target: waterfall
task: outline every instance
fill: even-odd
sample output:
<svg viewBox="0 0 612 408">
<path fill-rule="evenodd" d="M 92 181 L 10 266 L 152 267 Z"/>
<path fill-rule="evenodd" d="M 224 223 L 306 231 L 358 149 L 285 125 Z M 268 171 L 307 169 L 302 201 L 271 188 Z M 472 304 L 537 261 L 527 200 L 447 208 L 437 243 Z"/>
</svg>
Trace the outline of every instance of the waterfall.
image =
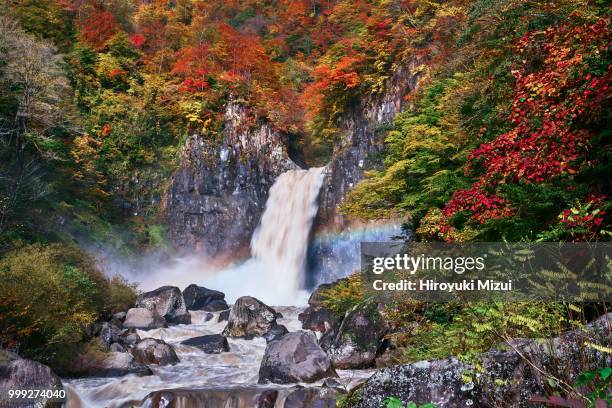
<svg viewBox="0 0 612 408">
<path fill-rule="evenodd" d="M 308 170 L 291 170 L 280 175 L 270 190 L 264 213 L 251 241 L 251 251 L 254 258 L 261 261 L 275 269 L 277 281 L 285 290 L 295 291 L 304 285 L 304 273 L 310 230 L 318 209 L 318 196 L 323 180 L 323 168 L 312 168 Z"/>
<path fill-rule="evenodd" d="M 304 289 L 307 252 L 311 227 L 318 210 L 318 196 L 323 180 L 323 168 L 312 168 L 307 170 L 290 170 L 280 175 L 270 190 L 264 211 L 257 228 L 251 239 L 251 248 L 252 258 L 240 265 L 220 271 L 198 283 L 208 287 L 223 291 L 230 303 L 241 296 L 249 295 L 254 296 L 270 305 L 294 305 L 305 304 L 309 294 Z"/>
</svg>

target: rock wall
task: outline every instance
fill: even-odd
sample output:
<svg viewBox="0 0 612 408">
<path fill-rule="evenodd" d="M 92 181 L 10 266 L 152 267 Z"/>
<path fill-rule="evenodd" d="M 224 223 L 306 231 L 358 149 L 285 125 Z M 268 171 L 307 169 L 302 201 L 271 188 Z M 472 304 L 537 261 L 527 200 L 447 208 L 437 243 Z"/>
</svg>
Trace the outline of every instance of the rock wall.
<svg viewBox="0 0 612 408">
<path fill-rule="evenodd" d="M 363 177 L 364 170 L 381 167 L 381 163 L 376 154 L 382 152 L 386 127 L 392 123 L 396 114 L 400 112 L 405 102 L 404 97 L 416 88 L 420 76 L 419 67 L 421 60 L 417 58 L 412 58 L 394 72 L 387 85 L 387 89 L 385 93 L 376 97 L 365 100 L 346 113 L 340 127 L 341 131 L 340 140 L 333 153 L 332 158 L 326 169 L 325 181 L 321 190 L 319 212 L 317 218 L 317 230 L 333 228 L 340 231 L 350 221 L 338 213 L 338 206 L 347 194 Z"/>
<path fill-rule="evenodd" d="M 298 167 L 289 157 L 283 143 L 285 135 L 263 123 L 253 128 L 247 124 L 245 111 L 241 106 L 231 103 L 226 107 L 224 128 L 221 141 L 209 141 L 204 136 L 195 134 L 188 138 L 180 156 L 180 166 L 171 177 L 163 205 L 163 210 L 172 243 L 183 252 L 193 252 L 212 257 L 247 255 L 249 242 L 264 209 L 269 189 L 279 174 Z"/>
<path fill-rule="evenodd" d="M 365 170 L 381 168 L 384 137 L 396 114 L 402 110 L 405 101 L 404 96 L 416 89 L 420 75 L 419 67 L 421 60 L 413 57 L 397 70 L 388 81 L 386 93 L 363 101 L 345 114 L 341 126 L 340 142 L 335 146 L 331 161 L 326 167 L 324 180 L 319 199 L 319 208 L 313 230 L 313 238 L 308 249 L 308 263 L 307 286 L 311 287 L 346 276 L 359 268 L 360 262 L 359 246 L 361 241 L 389 241 L 403 234 L 400 227 L 401 222 L 382 223 L 378 225 L 371 223 L 366 224 L 339 214 L 338 208 L 349 191 L 362 179 Z"/>
</svg>

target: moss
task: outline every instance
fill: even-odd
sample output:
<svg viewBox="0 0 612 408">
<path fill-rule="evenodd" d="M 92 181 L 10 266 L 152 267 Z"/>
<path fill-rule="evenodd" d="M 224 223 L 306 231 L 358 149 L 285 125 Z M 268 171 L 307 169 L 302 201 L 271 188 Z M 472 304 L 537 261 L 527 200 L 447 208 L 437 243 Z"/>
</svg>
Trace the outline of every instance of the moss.
<svg viewBox="0 0 612 408">
<path fill-rule="evenodd" d="M 351 390 L 350 390 L 348 394 L 340 396 L 336 402 L 336 408 L 349 408 L 358 404 L 362 402 L 363 396 L 363 384 L 361 384 Z"/>
</svg>

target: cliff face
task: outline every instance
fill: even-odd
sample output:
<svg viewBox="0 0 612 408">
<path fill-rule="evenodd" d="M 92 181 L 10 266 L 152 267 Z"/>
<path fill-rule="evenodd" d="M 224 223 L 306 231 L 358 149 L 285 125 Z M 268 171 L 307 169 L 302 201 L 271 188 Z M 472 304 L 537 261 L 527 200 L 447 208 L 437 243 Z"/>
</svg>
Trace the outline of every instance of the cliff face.
<svg viewBox="0 0 612 408">
<path fill-rule="evenodd" d="M 401 222 L 383 223 L 379 225 L 365 224 L 339 214 L 338 208 L 349 191 L 362 179 L 365 170 L 382 167 L 381 157 L 384 139 L 388 126 L 392 124 L 395 115 L 401 111 L 405 100 L 404 96 L 416 88 L 420 75 L 418 68 L 420 60 L 415 58 L 409 61 L 394 73 L 388 82 L 386 92 L 375 98 L 365 100 L 346 114 L 341 125 L 342 131 L 341 138 L 325 171 L 325 177 L 319 198 L 319 208 L 314 227 L 311 242 L 308 249 L 307 286 L 312 287 L 344 277 L 360 268 L 360 242 L 365 241 L 386 241 L 393 240 L 404 233 L 400 227 Z"/>
<path fill-rule="evenodd" d="M 225 113 L 225 124 L 221 142 L 209 141 L 199 135 L 193 135 L 187 141 L 181 153 L 180 166 L 171 177 L 164 202 L 164 213 L 171 240 L 175 246 L 185 252 L 194 252 L 212 257 L 234 256 L 248 253 L 249 242 L 264 209 L 270 187 L 281 173 L 298 167 L 289 158 L 283 143 L 283 134 L 264 124 L 249 128 L 246 124 L 244 108 L 230 102 Z"/>
<path fill-rule="evenodd" d="M 331 160 L 326 169 L 325 181 L 321 190 L 319 212 L 317 218 L 317 229 L 326 229 L 341 230 L 350 221 L 338 213 L 338 206 L 347 194 L 363 177 L 364 170 L 376 168 L 381 165 L 380 158 L 376 157 L 378 153 L 382 152 L 386 126 L 391 124 L 396 114 L 401 111 L 404 101 L 404 96 L 414 90 L 420 76 L 418 69 L 421 60 L 415 58 L 409 61 L 397 70 L 389 80 L 386 92 L 378 97 L 365 100 L 346 114 L 341 124 L 342 133 L 339 144 L 335 147 Z"/>
<path fill-rule="evenodd" d="M 181 153 L 180 166 L 170 178 L 168 189 L 163 201 L 163 209 L 171 240 L 175 246 L 185 252 L 194 252 L 212 257 L 247 255 L 249 242 L 263 212 L 270 187 L 281 173 L 299 167 L 289 158 L 284 142 L 285 135 L 266 124 L 261 124 L 254 128 L 246 125 L 244 108 L 230 102 L 225 112 L 225 125 L 221 141 L 210 141 L 199 135 L 193 135 L 187 141 Z M 325 178 L 319 197 L 319 208 L 315 223 L 315 232 L 325 229 L 343 230 L 350 222 L 338 213 L 338 207 L 349 190 L 362 179 L 364 170 L 381 166 L 376 156 L 383 149 L 384 128 L 402 108 L 404 96 L 415 88 L 419 77 L 417 70 L 418 61 L 412 60 L 397 70 L 389 80 L 386 92 L 378 97 L 365 100 L 347 112 L 341 125 L 342 133 L 331 160 L 325 170 Z"/>
</svg>

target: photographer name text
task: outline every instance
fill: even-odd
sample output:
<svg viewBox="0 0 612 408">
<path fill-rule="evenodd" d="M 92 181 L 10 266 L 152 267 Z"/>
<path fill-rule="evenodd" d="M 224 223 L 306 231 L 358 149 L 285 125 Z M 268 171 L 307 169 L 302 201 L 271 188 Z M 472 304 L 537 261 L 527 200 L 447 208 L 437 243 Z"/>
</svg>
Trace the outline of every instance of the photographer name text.
<svg viewBox="0 0 612 408">
<path fill-rule="evenodd" d="M 489 279 L 485 280 L 475 279 L 469 280 L 465 280 L 458 282 L 441 282 L 431 279 L 422 279 L 410 280 L 404 279 L 393 282 L 387 282 L 381 279 L 372 281 L 372 288 L 377 291 L 402 291 L 425 292 L 458 292 L 481 291 L 512 291 L 512 280 L 504 281 L 498 281 Z"/>
</svg>

